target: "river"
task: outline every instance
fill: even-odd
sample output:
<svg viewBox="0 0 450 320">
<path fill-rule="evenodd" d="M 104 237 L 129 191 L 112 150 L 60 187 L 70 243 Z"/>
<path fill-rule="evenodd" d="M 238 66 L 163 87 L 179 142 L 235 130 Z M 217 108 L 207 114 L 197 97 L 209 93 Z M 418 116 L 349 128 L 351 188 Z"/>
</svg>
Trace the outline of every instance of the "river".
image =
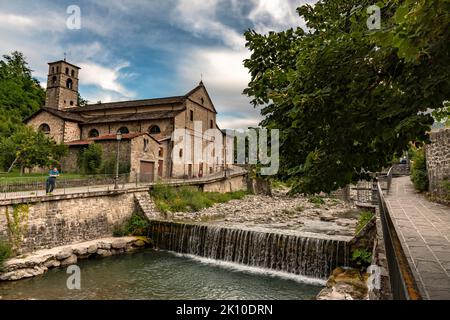
<svg viewBox="0 0 450 320">
<path fill-rule="evenodd" d="M 99 258 L 79 261 L 78 265 L 81 270 L 81 290 L 67 290 L 66 282 L 69 276 L 64 268 L 51 270 L 40 277 L 14 282 L 0 282 L 0 293 L 1 299 L 37 299 L 41 300 L 56 299 L 98 300 L 111 299 L 124 299 L 128 300 L 153 299 L 159 300 L 182 299 L 253 299 L 260 300 L 283 299 L 294 300 L 313 299 L 323 287 L 325 281 L 312 279 L 296 275 L 240 265 L 187 255 L 182 255 L 164 251 L 149 250 L 105 258 Z"/>
</svg>

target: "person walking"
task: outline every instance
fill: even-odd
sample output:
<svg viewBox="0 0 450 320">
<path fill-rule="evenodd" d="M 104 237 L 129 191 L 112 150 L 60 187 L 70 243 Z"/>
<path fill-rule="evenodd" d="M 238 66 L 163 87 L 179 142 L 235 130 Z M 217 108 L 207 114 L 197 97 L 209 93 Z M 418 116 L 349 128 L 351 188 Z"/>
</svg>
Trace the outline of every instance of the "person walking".
<svg viewBox="0 0 450 320">
<path fill-rule="evenodd" d="M 56 178 L 59 177 L 59 172 L 56 166 L 49 172 L 49 176 L 46 183 L 46 194 L 51 194 L 53 191 L 55 187 L 56 182 Z"/>
</svg>

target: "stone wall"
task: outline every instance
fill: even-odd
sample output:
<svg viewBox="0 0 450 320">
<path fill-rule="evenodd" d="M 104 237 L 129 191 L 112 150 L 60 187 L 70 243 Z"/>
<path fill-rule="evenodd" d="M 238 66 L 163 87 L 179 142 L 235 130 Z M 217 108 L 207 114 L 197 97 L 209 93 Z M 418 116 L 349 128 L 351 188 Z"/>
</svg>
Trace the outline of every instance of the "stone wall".
<svg viewBox="0 0 450 320">
<path fill-rule="evenodd" d="M 431 143 L 426 146 L 426 154 L 429 183 L 429 191 L 433 193 L 443 195 L 446 191 L 443 185 L 444 180 L 450 180 L 450 129 L 444 129 L 430 133 Z"/>
<path fill-rule="evenodd" d="M 64 142 L 67 142 L 79 140 L 81 137 L 81 131 L 79 126 L 78 123 L 73 122 L 65 121 L 64 128 Z"/>
<path fill-rule="evenodd" d="M 25 214 L 22 226 L 24 227 L 22 247 L 24 252 L 48 248 L 112 236 L 114 225 L 122 223 L 131 216 L 135 209 L 134 193 L 109 194 L 103 193 L 91 195 L 83 194 L 75 196 L 56 196 L 51 200 L 42 200 L 20 205 L 19 215 Z M 6 211 L 12 216 L 15 209 L 18 205 L 3 203 L 0 207 L 0 238 L 7 239 L 8 233 Z"/>
<path fill-rule="evenodd" d="M 27 124 L 32 127 L 37 132 L 42 124 L 47 124 L 50 128 L 49 137 L 53 138 L 57 143 L 62 143 L 64 134 L 64 120 L 53 115 L 45 111 L 43 111 L 31 119 Z"/>
</svg>

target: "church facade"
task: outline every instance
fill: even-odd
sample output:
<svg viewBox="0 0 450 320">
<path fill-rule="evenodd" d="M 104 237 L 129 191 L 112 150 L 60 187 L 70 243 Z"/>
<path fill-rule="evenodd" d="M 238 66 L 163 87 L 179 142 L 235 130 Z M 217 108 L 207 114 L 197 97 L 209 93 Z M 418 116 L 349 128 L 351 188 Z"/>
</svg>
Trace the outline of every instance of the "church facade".
<svg viewBox="0 0 450 320">
<path fill-rule="evenodd" d="M 96 143 L 102 145 L 103 159 L 114 161 L 119 148 L 119 161 L 129 168 L 131 179 L 150 180 L 169 177 L 180 178 L 200 177 L 213 174 L 223 169 L 224 148 L 216 149 L 217 136 L 209 135 L 208 132 L 219 131 L 216 122 L 217 112 L 207 90 L 202 82 L 188 93 L 180 96 L 141 100 L 90 104 L 83 106 L 77 106 L 80 68 L 66 61 L 56 61 L 49 64 L 45 106 L 26 120 L 26 124 L 46 134 L 57 142 L 66 144 L 69 148 L 69 155 L 61 162 L 61 169 L 66 172 L 75 172 L 79 170 L 77 163 L 80 152 L 91 144 Z M 194 141 L 199 141 L 203 151 L 201 156 L 194 156 Z M 187 132 L 188 138 L 173 138 L 176 130 Z M 119 144 L 116 139 L 118 130 L 122 133 L 122 139 Z"/>
</svg>

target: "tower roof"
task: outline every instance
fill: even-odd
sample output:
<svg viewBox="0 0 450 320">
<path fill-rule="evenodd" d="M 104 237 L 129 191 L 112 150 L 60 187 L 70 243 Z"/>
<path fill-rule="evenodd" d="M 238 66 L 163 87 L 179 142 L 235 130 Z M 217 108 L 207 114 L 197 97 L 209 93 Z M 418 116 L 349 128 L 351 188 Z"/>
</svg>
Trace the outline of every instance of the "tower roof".
<svg viewBox="0 0 450 320">
<path fill-rule="evenodd" d="M 81 68 L 73 64 L 63 60 L 58 60 L 60 61 L 50 62 L 47 64 L 51 65 L 58 64 L 62 63 L 67 64 L 75 68 L 80 69 L 81 69 Z"/>
</svg>

